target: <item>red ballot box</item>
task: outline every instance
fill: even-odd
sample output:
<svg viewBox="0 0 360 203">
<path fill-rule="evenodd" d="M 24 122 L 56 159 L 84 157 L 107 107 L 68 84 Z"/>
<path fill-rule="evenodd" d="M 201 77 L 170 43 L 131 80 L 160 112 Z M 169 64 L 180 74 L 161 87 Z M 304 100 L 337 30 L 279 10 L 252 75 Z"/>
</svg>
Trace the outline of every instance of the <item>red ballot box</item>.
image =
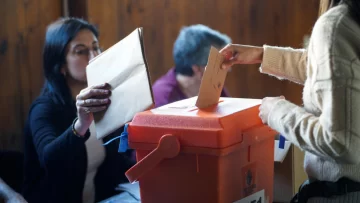
<svg viewBox="0 0 360 203">
<path fill-rule="evenodd" d="M 135 149 L 138 163 L 127 171 L 126 175 L 131 182 L 140 181 L 141 203 L 229 203 L 254 202 L 272 202 L 273 197 L 274 153 L 274 137 L 277 133 L 263 124 L 258 116 L 261 100 L 253 99 L 221 98 L 218 104 L 206 109 L 199 109 L 194 106 L 197 98 L 190 98 L 155 109 L 138 113 L 128 127 L 128 140 L 130 148 Z"/>
</svg>

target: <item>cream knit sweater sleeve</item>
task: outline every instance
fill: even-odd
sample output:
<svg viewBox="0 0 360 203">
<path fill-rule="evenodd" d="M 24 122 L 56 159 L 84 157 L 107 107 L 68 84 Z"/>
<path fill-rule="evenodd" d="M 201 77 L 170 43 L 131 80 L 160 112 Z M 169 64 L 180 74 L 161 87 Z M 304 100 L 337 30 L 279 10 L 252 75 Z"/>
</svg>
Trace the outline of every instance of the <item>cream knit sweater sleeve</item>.
<svg viewBox="0 0 360 203">
<path fill-rule="evenodd" d="M 260 71 L 276 77 L 280 79 L 286 79 L 300 84 L 304 84 L 306 77 L 306 65 L 307 53 L 305 49 L 299 49 L 285 48 L 269 46 L 264 45 L 264 51 L 263 62 Z"/>
<path fill-rule="evenodd" d="M 326 160 L 331 160 L 345 164 L 360 164 L 360 60 L 360 28 L 352 19 L 345 8 L 340 7 L 329 12 L 318 20 L 314 27 L 308 51 L 307 76 L 304 91 L 304 100 L 305 108 L 300 107 L 285 100 L 279 100 L 269 113 L 268 122 L 269 126 L 281 133 L 290 141 L 301 148 Z M 291 49 L 285 49 L 266 47 L 262 67 L 263 72 L 293 80 L 304 81 L 304 74 L 301 63 L 304 55 Z"/>
</svg>

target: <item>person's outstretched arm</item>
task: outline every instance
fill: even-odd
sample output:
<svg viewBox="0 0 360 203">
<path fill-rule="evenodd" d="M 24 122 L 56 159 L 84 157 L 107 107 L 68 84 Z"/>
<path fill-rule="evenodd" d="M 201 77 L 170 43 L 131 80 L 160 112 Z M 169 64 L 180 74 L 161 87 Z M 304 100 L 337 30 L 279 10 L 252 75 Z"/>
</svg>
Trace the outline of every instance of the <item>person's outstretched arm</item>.
<svg viewBox="0 0 360 203">
<path fill-rule="evenodd" d="M 262 47 L 244 45 L 236 44 L 229 44 L 219 52 L 226 58 L 223 64 L 223 68 L 226 69 L 230 68 L 233 64 L 255 64 L 262 63 L 260 70 L 262 72 L 276 77 L 280 79 L 286 79 L 299 84 L 304 84 L 306 78 L 306 74 L 307 52 L 305 49 L 297 49 L 281 47 L 269 46 L 265 45 Z"/>
</svg>

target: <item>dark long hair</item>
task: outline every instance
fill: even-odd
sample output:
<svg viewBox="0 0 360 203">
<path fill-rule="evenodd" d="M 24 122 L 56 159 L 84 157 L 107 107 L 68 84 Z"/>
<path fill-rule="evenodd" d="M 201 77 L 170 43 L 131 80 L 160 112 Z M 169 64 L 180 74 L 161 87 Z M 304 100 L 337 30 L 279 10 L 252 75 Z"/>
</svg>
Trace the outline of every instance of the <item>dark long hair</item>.
<svg viewBox="0 0 360 203">
<path fill-rule="evenodd" d="M 77 35 L 80 30 L 87 29 L 91 31 L 98 38 L 98 31 L 96 27 L 88 22 L 82 19 L 76 18 L 62 18 L 49 25 L 46 32 L 46 36 L 43 51 L 43 67 L 45 78 L 45 83 L 41 94 L 50 94 L 54 101 L 54 102 L 59 103 L 65 105 L 73 102 L 70 90 L 66 82 L 65 76 L 61 72 L 61 68 L 66 62 L 66 48 L 69 42 Z"/>
<path fill-rule="evenodd" d="M 340 4 L 345 4 L 349 7 L 350 11 L 350 13 L 357 23 L 360 25 L 360 1 L 358 0 L 322 0 L 320 1 L 319 16 L 326 12 L 329 9 Z"/>
</svg>

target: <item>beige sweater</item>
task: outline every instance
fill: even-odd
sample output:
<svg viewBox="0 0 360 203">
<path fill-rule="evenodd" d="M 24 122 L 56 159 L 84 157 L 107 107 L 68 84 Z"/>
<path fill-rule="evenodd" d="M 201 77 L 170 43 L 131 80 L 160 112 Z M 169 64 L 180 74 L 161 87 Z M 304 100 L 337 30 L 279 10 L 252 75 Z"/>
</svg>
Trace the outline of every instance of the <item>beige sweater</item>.
<svg viewBox="0 0 360 203">
<path fill-rule="evenodd" d="M 342 177 L 347 177 L 360 183 L 360 60 L 360 28 L 350 16 L 346 5 L 341 5 L 333 8 L 319 18 L 314 27 L 307 51 L 276 47 L 264 46 L 264 54 L 261 72 L 269 74 L 282 79 L 287 79 L 304 85 L 303 100 L 304 107 L 300 107 L 285 100 L 279 100 L 271 110 L 268 119 L 269 126 L 276 130 L 297 146 L 306 151 L 304 165 L 306 171 L 309 177 L 319 180 L 335 181 Z"/>
</svg>

